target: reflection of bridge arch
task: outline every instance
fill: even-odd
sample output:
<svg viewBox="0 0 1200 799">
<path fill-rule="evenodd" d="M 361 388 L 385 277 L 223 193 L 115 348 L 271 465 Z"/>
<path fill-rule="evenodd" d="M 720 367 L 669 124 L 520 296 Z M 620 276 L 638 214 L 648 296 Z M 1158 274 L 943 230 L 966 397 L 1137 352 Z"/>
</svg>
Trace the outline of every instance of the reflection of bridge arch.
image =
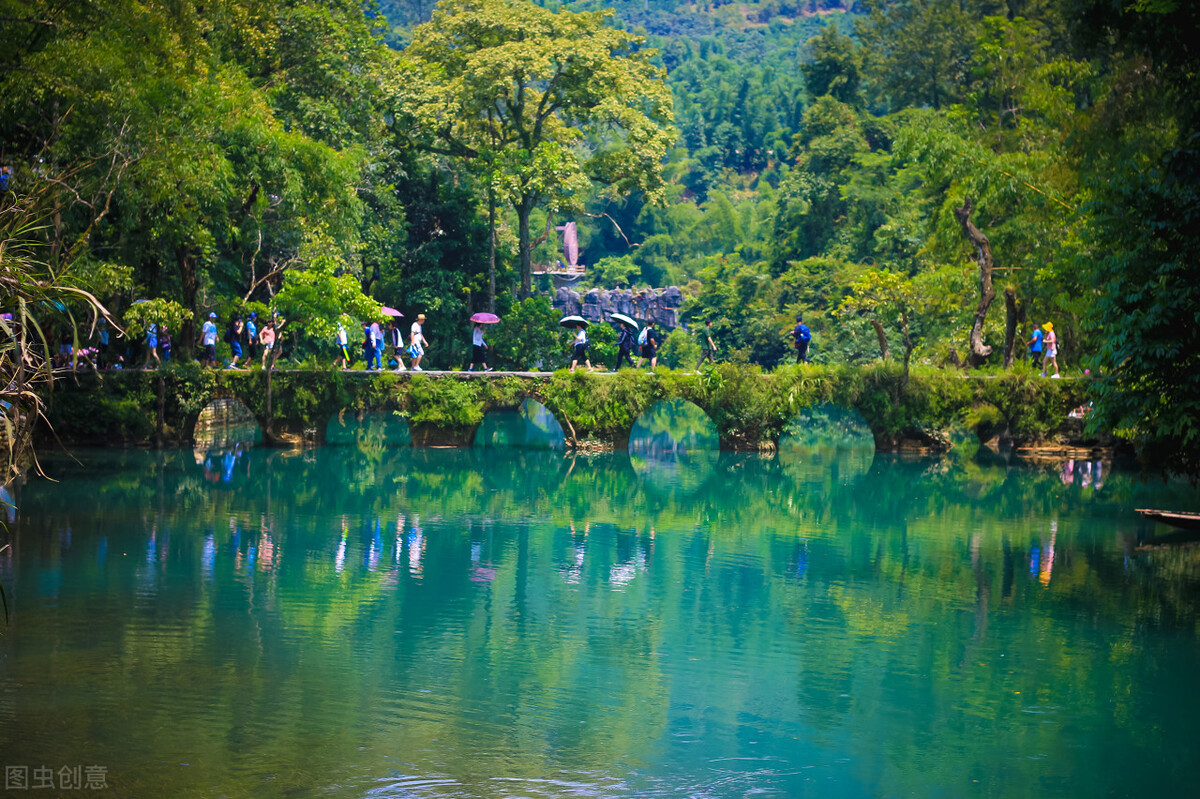
<svg viewBox="0 0 1200 799">
<path fill-rule="evenodd" d="M 192 439 L 197 449 L 218 449 L 233 443 L 254 444 L 261 442 L 262 432 L 255 417 L 246 405 L 240 399 L 230 397 L 211 400 L 200 413 L 193 428 Z"/>
<path fill-rule="evenodd" d="M 788 424 L 780 438 L 778 450 L 780 462 L 786 473 L 799 482 L 830 488 L 836 485 L 849 486 L 859 481 L 870 470 L 875 454 L 875 441 L 871 429 L 860 412 L 828 403 L 821 403 L 804 409 Z"/>
<path fill-rule="evenodd" d="M 654 404 L 637 419 L 630 433 L 628 449 L 633 469 L 661 494 L 685 496 L 698 490 L 714 475 L 720 444 L 717 428 L 701 408 L 684 399 L 667 399 Z"/>
<path fill-rule="evenodd" d="M 545 405 L 531 398 L 525 398 L 516 409 L 496 409 L 488 411 L 474 433 L 473 446 L 480 448 L 513 447 L 531 449 L 565 450 L 565 436 L 562 425 L 554 415 Z"/>
<path fill-rule="evenodd" d="M 716 426 L 703 410 L 693 403 L 683 399 L 676 398 L 659 401 L 646 410 L 635 422 L 630 432 L 629 449 L 631 454 L 657 455 L 702 450 L 719 450 L 720 440 Z"/>
</svg>

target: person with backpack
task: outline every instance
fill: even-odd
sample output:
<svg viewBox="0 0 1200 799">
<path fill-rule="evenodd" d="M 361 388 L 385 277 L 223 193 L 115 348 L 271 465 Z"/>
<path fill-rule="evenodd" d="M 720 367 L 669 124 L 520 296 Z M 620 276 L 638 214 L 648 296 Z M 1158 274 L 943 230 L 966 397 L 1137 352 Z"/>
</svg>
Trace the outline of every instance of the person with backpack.
<svg viewBox="0 0 1200 799">
<path fill-rule="evenodd" d="M 621 322 L 621 330 L 618 339 L 618 352 L 616 364 L 613 371 L 617 371 L 624 365 L 634 367 L 631 355 L 636 345 L 636 340 L 631 327 L 628 323 Z"/>
<path fill-rule="evenodd" d="M 239 314 L 234 314 L 227 328 L 225 339 L 230 345 L 232 358 L 229 367 L 231 369 L 239 369 L 238 362 L 243 353 L 241 340 L 244 327 L 241 318 Z"/>
<path fill-rule="evenodd" d="M 245 324 L 246 354 L 247 363 L 254 360 L 257 354 L 258 334 L 258 329 L 256 320 L 257 316 L 256 312 L 251 312 Z"/>
<path fill-rule="evenodd" d="M 371 325 L 372 324 L 364 322 L 363 327 L 363 350 L 365 366 L 365 370 L 370 371 L 374 368 L 374 364 L 376 353 L 377 342 L 374 336 Z"/>
<path fill-rule="evenodd" d="M 398 325 L 391 319 L 389 319 L 384 332 L 389 356 L 388 364 L 389 368 L 392 364 L 390 359 L 394 357 L 396 364 L 395 372 L 407 371 L 402 359 L 403 348 L 404 350 L 402 333 Z"/>
<path fill-rule="evenodd" d="M 656 368 L 657 364 L 657 342 L 653 334 L 654 320 L 650 319 L 640 333 L 637 340 L 640 349 L 638 359 L 635 367 L 640 369 L 644 360 L 649 360 L 651 368 Z"/>
<path fill-rule="evenodd" d="M 802 315 L 798 314 L 796 317 L 796 324 L 791 333 L 797 354 L 796 364 L 807 363 L 807 351 L 811 337 L 811 333 L 809 329 L 803 322 Z"/>
</svg>

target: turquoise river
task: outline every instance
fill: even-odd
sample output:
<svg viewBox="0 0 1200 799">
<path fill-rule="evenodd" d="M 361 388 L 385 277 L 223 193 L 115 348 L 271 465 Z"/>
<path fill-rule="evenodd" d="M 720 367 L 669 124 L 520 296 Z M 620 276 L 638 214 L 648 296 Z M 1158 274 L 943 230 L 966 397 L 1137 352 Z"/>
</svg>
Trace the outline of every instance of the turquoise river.
<svg viewBox="0 0 1200 799">
<path fill-rule="evenodd" d="M 1033 465 L 1000 456 L 916 459 L 833 447 L 748 455 L 674 446 L 670 436 L 636 438 L 628 450 L 589 456 L 521 446 L 422 451 L 368 437 L 297 452 L 220 444 L 207 451 L 88 451 L 45 459 L 47 474 L 13 490 L 0 538 L 0 574 L 9 616 L 0 631 L 0 759 L 8 795 L 159 797 L 1194 797 L 1200 740 L 1200 549 L 1186 537 L 1137 516 L 1138 506 L 1197 510 L 1200 497 L 1191 486 L 1144 481 L 1096 460 Z"/>
</svg>

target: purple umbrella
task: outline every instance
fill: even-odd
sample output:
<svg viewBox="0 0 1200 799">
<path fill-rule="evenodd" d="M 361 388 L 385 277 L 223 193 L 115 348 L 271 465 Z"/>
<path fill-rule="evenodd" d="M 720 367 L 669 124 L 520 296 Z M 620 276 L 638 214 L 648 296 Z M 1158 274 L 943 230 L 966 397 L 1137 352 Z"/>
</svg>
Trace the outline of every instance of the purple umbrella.
<svg viewBox="0 0 1200 799">
<path fill-rule="evenodd" d="M 382 313 L 387 316 L 398 317 L 403 317 L 404 315 L 398 310 L 384 305 L 381 309 Z"/>
<path fill-rule="evenodd" d="M 498 323 L 500 319 L 497 315 L 487 312 L 480 312 L 473 315 L 469 320 L 475 323 L 488 324 Z"/>
</svg>

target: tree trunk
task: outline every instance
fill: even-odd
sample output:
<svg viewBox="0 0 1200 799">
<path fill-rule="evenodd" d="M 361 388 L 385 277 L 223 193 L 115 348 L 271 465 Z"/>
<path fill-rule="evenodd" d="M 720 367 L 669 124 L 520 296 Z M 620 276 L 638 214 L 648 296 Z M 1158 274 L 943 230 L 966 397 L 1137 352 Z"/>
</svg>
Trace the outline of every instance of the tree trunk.
<svg viewBox="0 0 1200 799">
<path fill-rule="evenodd" d="M 988 310 L 995 297 L 995 293 L 992 282 L 993 262 L 989 239 L 969 220 L 974 205 L 970 197 L 965 197 L 962 207 L 953 210 L 962 228 L 965 236 L 976 250 L 980 271 L 980 298 L 970 336 L 968 361 L 971 366 L 977 367 L 985 363 L 992 351 L 991 347 L 983 344 L 982 331 Z"/>
<path fill-rule="evenodd" d="M 904 355 L 902 388 L 906 388 L 909 381 L 911 356 L 915 348 L 915 344 L 912 339 L 910 333 L 909 320 L 906 312 L 902 312 L 901 317 L 901 330 L 905 351 Z"/>
<path fill-rule="evenodd" d="M 534 204 L 532 196 L 525 196 L 517 206 L 519 229 L 519 245 L 521 264 L 521 274 L 520 299 L 528 299 L 531 295 L 531 277 L 532 273 L 531 260 L 530 217 Z"/>
<path fill-rule="evenodd" d="M 885 361 L 889 360 L 890 354 L 889 347 L 884 327 L 880 321 L 876 319 L 871 319 L 870 322 L 874 329 L 877 336 L 881 354 L 881 359 Z"/>
<path fill-rule="evenodd" d="M 489 313 L 495 313 L 496 285 L 496 237 L 495 214 L 496 207 L 493 187 L 489 184 L 488 191 L 489 213 L 489 246 L 488 291 L 488 309 Z"/>
<path fill-rule="evenodd" d="M 1006 311 L 1005 334 L 1004 369 L 1011 369 L 1015 357 L 1016 343 L 1016 333 L 1019 323 L 1024 319 L 1024 307 L 1017 302 L 1015 289 L 1007 287 L 1004 291 Z"/>
<path fill-rule="evenodd" d="M 188 317 L 182 324 L 180 332 L 180 344 L 184 355 L 189 359 L 193 358 L 197 335 L 194 316 L 197 311 L 196 302 L 198 291 L 198 280 L 194 261 L 188 255 L 184 248 L 180 248 L 177 252 L 177 261 L 181 282 L 183 304 L 193 315 Z"/>
</svg>

